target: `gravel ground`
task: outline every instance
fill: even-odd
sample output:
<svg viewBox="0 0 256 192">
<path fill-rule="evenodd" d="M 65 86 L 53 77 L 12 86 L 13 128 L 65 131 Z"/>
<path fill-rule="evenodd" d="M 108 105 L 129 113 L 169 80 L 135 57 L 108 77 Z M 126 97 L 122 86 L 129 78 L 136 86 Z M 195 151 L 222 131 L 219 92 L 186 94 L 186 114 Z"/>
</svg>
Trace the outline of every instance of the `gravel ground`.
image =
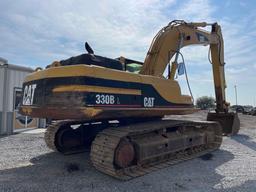
<svg viewBox="0 0 256 192">
<path fill-rule="evenodd" d="M 250 116 L 240 115 L 241 125 L 241 129 L 239 134 L 232 137 L 225 137 L 222 145 L 220 149 L 214 152 L 206 158 L 198 158 L 184 162 L 178 164 L 126 182 L 120 181 L 99 172 L 92 167 L 90 162 L 88 153 L 66 156 L 53 152 L 46 147 L 43 138 L 43 130 L 39 129 L 33 131 L 29 131 L 6 137 L 0 137 L 0 191 L 35 191 L 39 192 L 52 191 L 86 191 L 100 192 L 107 191 L 111 192 L 116 191 L 178 191 L 194 191 L 198 192 L 213 191 L 231 191 L 256 192 L 256 116 Z M 200 112 L 195 114 L 186 116 L 187 119 L 205 119 L 205 113 Z"/>
</svg>

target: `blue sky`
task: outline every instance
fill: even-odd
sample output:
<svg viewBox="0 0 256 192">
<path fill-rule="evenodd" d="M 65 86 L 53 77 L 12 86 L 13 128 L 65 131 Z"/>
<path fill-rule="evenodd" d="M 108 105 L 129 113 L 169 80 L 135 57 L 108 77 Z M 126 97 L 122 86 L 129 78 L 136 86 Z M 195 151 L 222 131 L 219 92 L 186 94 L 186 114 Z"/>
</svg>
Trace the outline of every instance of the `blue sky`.
<svg viewBox="0 0 256 192">
<path fill-rule="evenodd" d="M 68 0 L 39 0 L 24 0 L 8 1 L 0 0 L 0 56 L 8 59 L 10 63 L 23 65 L 32 67 L 45 66 L 56 60 L 64 59 L 84 52 L 84 42 L 88 41 L 98 55 L 116 58 L 121 55 L 127 57 L 143 61 L 152 39 L 159 29 L 168 24 L 173 19 L 183 19 L 187 21 L 197 21 L 218 22 L 222 27 L 225 44 L 225 53 L 227 89 L 227 100 L 234 104 L 235 102 L 234 85 L 237 85 L 238 93 L 238 103 L 243 104 L 256 104 L 256 51 L 256 3 L 252 0 L 237 1 L 231 0 L 152 0 L 101 0 L 97 1 L 81 0 L 72 1 Z M 192 90 L 195 97 L 206 95 L 214 97 L 211 66 L 207 59 L 208 47 L 196 47 L 187 47 L 182 50 L 186 63 Z M 184 94 L 188 92 L 183 76 L 179 78 Z"/>
</svg>

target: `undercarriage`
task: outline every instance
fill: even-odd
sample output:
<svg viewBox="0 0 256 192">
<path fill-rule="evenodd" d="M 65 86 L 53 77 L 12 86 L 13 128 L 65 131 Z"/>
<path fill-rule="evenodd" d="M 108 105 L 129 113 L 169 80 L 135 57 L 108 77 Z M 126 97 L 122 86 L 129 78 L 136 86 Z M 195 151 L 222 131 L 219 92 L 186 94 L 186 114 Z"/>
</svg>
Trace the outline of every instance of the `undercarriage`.
<svg viewBox="0 0 256 192">
<path fill-rule="evenodd" d="M 153 119 L 155 120 L 140 122 L 133 122 L 130 124 L 126 122 L 120 121 L 85 122 L 68 120 L 64 121 L 56 121 L 48 127 L 45 136 L 45 140 L 48 147 L 55 151 L 58 151 L 64 154 L 69 154 L 81 152 L 89 150 L 92 163 L 97 170 L 122 180 L 126 180 L 134 178 L 185 160 L 197 157 L 210 152 L 219 148 L 222 141 L 222 129 L 218 122 L 200 121 L 187 121 L 171 120 Z"/>
</svg>

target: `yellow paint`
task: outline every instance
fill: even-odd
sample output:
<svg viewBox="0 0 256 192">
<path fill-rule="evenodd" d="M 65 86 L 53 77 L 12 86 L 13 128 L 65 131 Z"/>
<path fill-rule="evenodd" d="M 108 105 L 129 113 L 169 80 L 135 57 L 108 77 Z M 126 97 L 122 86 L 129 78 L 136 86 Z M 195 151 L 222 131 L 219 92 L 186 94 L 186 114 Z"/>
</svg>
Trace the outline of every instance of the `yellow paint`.
<svg viewBox="0 0 256 192">
<path fill-rule="evenodd" d="M 127 72 L 115 70 L 107 68 L 95 66 L 83 65 L 73 65 L 75 66 L 70 66 L 54 67 L 44 70 L 32 73 L 26 77 L 25 82 L 42 79 L 48 78 L 61 77 L 79 77 L 77 76 L 100 78 L 126 82 L 130 82 L 148 84 L 153 86 L 162 97 L 168 101 L 173 103 L 186 104 L 192 104 L 191 98 L 190 96 L 182 95 L 178 82 L 174 80 L 166 79 L 160 77 L 156 77 L 147 75 L 135 74 Z M 78 91 L 89 91 L 109 93 L 122 93 L 127 94 L 142 95 L 140 90 L 133 89 L 115 88 L 96 86 L 77 85 L 75 88 L 73 84 L 69 86 L 62 86 L 54 88 L 53 92 Z"/>
<path fill-rule="evenodd" d="M 118 88 L 106 87 L 95 86 L 83 85 L 69 85 L 67 86 L 61 86 L 57 87 L 52 90 L 54 92 L 97 92 L 104 93 L 121 94 L 126 94 L 137 95 L 141 95 L 141 90 L 131 89 Z"/>
<path fill-rule="evenodd" d="M 22 108 L 21 109 L 24 114 L 30 115 L 32 113 L 32 109 L 31 106 L 22 106 Z"/>
<path fill-rule="evenodd" d="M 88 107 L 83 110 L 80 111 L 83 112 L 85 116 L 89 117 L 91 117 L 89 118 L 94 117 L 98 115 L 104 111 L 102 109 L 90 108 Z"/>
<path fill-rule="evenodd" d="M 81 64 L 81 65 L 62 66 L 58 67 L 53 67 L 40 71 L 32 73 L 27 76 L 26 77 L 24 82 L 27 82 L 42 79 L 48 78 L 69 77 L 76 77 L 81 76 L 94 77 L 107 79 L 114 80 L 118 80 L 128 82 L 137 82 L 141 81 L 139 75 L 123 71 L 106 68 L 98 66 Z"/>
</svg>

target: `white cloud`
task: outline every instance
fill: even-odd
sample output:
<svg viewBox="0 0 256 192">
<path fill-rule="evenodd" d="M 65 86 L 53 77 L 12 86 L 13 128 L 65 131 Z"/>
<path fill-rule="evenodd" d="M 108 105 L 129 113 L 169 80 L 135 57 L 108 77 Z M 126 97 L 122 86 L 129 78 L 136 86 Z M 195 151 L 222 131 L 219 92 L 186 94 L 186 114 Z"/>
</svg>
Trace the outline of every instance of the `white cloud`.
<svg viewBox="0 0 256 192">
<path fill-rule="evenodd" d="M 53 61 L 63 59 L 75 55 L 80 54 L 84 51 L 83 46 L 84 41 L 88 41 L 92 46 L 97 54 L 112 57 L 117 57 L 121 55 L 139 60 L 143 60 L 150 45 L 152 39 L 158 30 L 174 19 L 181 19 L 198 22 L 202 21 L 213 22 L 217 21 L 221 24 L 224 38 L 226 70 L 228 84 L 240 83 L 256 82 L 256 78 L 252 69 L 256 68 L 254 51 L 256 47 L 255 43 L 256 19 L 255 21 L 256 14 L 248 12 L 247 17 L 240 17 L 236 22 L 230 17 L 222 17 L 217 4 L 207 0 L 186 0 L 182 1 L 170 0 L 143 0 L 139 1 L 135 0 L 90 1 L 80 0 L 75 1 L 63 0 L 61 2 L 56 0 L 46 1 L 18 0 L 14 2 L 10 1 L 0 1 L 0 7 L 4 7 L 0 13 L 0 42 L 1 56 L 5 57 L 11 62 L 16 64 L 37 65 L 44 66 Z M 208 47 L 202 47 L 201 46 L 184 48 L 181 52 L 184 54 L 191 81 L 197 85 L 204 86 L 206 91 L 212 81 L 212 76 L 211 67 L 208 61 Z M 228 1 L 223 5 L 232 8 L 234 2 Z M 200 88 L 195 88 L 196 94 L 202 95 Z"/>
<path fill-rule="evenodd" d="M 6 52 L 10 53 L 18 51 L 17 60 L 22 53 L 28 54 L 31 52 L 39 57 L 48 57 L 49 60 L 67 57 L 81 52 L 84 41 L 89 41 L 96 50 L 96 53 L 111 57 L 116 57 L 122 54 L 129 57 L 144 59 L 146 51 L 154 35 L 161 27 L 169 22 L 169 18 L 164 13 L 162 9 L 175 3 L 175 0 L 161 1 L 158 0 L 140 1 L 133 0 L 129 1 L 120 0 L 110 1 L 98 1 L 94 2 L 88 1 L 75 1 L 75 3 L 65 0 L 60 3 L 57 1 L 41 1 L 39 5 L 32 1 L 19 1 L 8 4 L 9 10 L 0 14 L 10 25 L 3 23 L 0 28 L 4 36 L 0 36 L 0 41 L 3 42 L 0 46 L 9 48 Z M 16 28 L 13 30 L 10 24 Z"/>
<path fill-rule="evenodd" d="M 245 67 L 239 68 L 232 68 L 230 67 L 226 69 L 226 73 L 227 72 L 231 74 L 239 74 L 248 70 L 249 69 Z"/>
<path fill-rule="evenodd" d="M 89 41 L 96 53 L 110 57 L 116 57 L 122 55 L 136 59 L 143 60 L 145 56 L 152 39 L 159 29 L 166 25 L 173 19 L 179 18 L 191 20 L 207 20 L 213 10 L 207 1 L 190 0 L 181 4 L 178 9 L 172 7 L 176 4 L 175 0 L 168 0 L 164 1 L 156 0 L 146 0 L 140 1 L 134 0 L 128 1 L 120 0 L 95 2 L 79 0 L 75 3 L 65 0 L 60 3 L 57 1 L 42 1 L 38 4 L 33 1 L 27 0 L 5 4 L 7 11 L 0 14 L 6 21 L 16 28 L 11 30 L 10 25 L 0 25 L 0 28 L 4 35 L 0 37 L 1 44 L 0 48 L 7 46 L 6 55 L 15 61 L 22 60 L 23 55 L 32 55 L 42 59 L 42 62 L 51 62 L 52 60 L 65 58 L 73 55 L 80 54 L 83 49 L 83 45 L 84 41 Z M 196 51 L 192 48 L 188 53 L 190 60 L 195 61 L 202 60 L 207 53 L 206 52 Z M 198 48 L 198 50 L 202 50 L 204 48 Z M 203 9 L 204 11 L 197 11 Z"/>
<path fill-rule="evenodd" d="M 212 22 L 213 20 L 211 15 L 215 10 L 215 6 L 211 4 L 210 3 L 209 1 L 205 0 L 190 0 L 188 1 L 183 3 L 178 7 L 176 12 L 175 14 L 176 18 L 191 21 L 191 20 L 198 21 L 203 21 Z"/>
</svg>

